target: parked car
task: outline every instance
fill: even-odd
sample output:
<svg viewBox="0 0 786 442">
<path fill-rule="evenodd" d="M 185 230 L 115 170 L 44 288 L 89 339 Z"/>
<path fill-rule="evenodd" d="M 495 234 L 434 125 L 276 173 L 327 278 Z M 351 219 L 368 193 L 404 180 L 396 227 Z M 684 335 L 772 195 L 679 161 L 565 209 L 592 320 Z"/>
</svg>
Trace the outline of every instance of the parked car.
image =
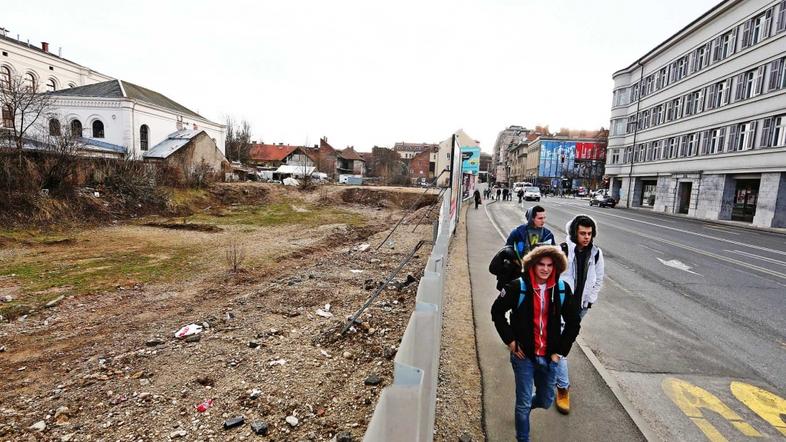
<svg viewBox="0 0 786 442">
<path fill-rule="evenodd" d="M 582 186 L 578 188 L 576 196 L 581 198 L 586 197 L 588 196 L 588 192 L 586 188 Z"/>
<path fill-rule="evenodd" d="M 513 194 L 515 195 L 517 194 L 519 190 L 524 190 L 525 187 L 530 186 L 531 186 L 531 183 L 525 182 L 514 182 L 512 189 Z"/>
<path fill-rule="evenodd" d="M 524 200 L 529 201 L 531 200 L 540 201 L 541 197 L 540 189 L 537 187 L 532 186 L 524 188 Z"/>
<path fill-rule="evenodd" d="M 613 208 L 617 205 L 617 200 L 606 190 L 598 190 L 594 195 L 589 202 L 590 206 L 609 207 Z"/>
</svg>

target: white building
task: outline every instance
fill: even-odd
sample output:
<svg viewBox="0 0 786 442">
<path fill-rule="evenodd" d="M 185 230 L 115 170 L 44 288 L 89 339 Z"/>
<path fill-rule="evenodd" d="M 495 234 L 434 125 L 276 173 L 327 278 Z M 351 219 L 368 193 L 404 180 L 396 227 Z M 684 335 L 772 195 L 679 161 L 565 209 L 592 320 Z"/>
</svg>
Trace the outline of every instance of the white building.
<svg viewBox="0 0 786 442">
<path fill-rule="evenodd" d="M 527 136 L 531 131 L 521 126 L 512 125 L 500 132 L 495 142 L 492 158 L 491 168 L 490 172 L 495 178 L 495 182 L 506 183 L 511 179 L 510 175 L 512 164 L 517 158 L 515 153 L 519 145 L 526 142 Z"/>
<path fill-rule="evenodd" d="M 786 38 L 786 0 L 728 0 L 722 2 L 631 64 L 613 75 L 614 86 L 606 169 L 613 195 L 620 197 L 620 206 L 649 207 L 660 212 L 681 213 L 698 218 L 746 221 L 758 226 L 786 227 Z"/>
<path fill-rule="evenodd" d="M 100 73 L 54 54 L 50 52 L 49 44 L 43 41 L 39 47 L 8 37 L 6 29 L 0 28 L 0 81 L 6 82 L 12 77 L 20 77 L 42 91 L 52 91 L 110 80 L 113 78 Z"/>
<path fill-rule="evenodd" d="M 437 155 L 436 162 L 435 175 L 440 177 L 437 181 L 437 186 L 448 186 L 450 174 L 445 170 L 450 168 L 451 162 L 451 154 L 453 137 L 451 136 L 440 143 Z M 462 128 L 455 132 L 457 144 L 456 151 L 460 156 L 460 147 L 479 147 L 479 142 L 475 140 L 464 132 Z"/>
<path fill-rule="evenodd" d="M 52 112 L 57 119 L 69 125 L 73 132 L 80 133 L 89 142 L 95 140 L 124 148 L 131 157 L 139 159 L 154 146 L 168 138 L 174 132 L 186 129 L 195 130 L 204 130 L 217 146 L 218 150 L 224 154 L 225 129 L 223 125 L 212 122 L 161 94 L 122 80 L 111 80 L 104 82 L 57 91 L 53 92 Z"/>
</svg>

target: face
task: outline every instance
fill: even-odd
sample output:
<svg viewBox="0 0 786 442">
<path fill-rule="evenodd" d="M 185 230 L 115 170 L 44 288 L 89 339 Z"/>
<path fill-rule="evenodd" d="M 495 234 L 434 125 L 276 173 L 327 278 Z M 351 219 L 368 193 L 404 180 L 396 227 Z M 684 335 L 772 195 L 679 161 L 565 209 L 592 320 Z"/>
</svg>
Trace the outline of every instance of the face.
<svg viewBox="0 0 786 442">
<path fill-rule="evenodd" d="M 542 228 L 545 224 L 546 219 L 546 215 L 545 212 L 540 212 L 535 215 L 533 219 L 533 223 L 534 227 L 538 228 Z"/>
<path fill-rule="evenodd" d="M 535 276 L 539 283 L 545 282 L 550 276 L 553 271 L 554 266 L 553 261 L 551 257 L 546 256 L 541 259 L 535 266 Z"/>
<path fill-rule="evenodd" d="M 577 241 L 578 239 L 577 245 L 582 248 L 587 247 L 592 239 L 592 227 L 578 226 L 577 231 Z"/>
</svg>

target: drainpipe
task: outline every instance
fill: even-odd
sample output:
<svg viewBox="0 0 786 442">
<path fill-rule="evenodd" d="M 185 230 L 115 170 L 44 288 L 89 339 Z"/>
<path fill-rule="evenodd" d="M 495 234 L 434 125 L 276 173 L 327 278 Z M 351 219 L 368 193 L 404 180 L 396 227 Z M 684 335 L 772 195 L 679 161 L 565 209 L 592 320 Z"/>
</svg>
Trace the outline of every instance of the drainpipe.
<svg viewBox="0 0 786 442">
<path fill-rule="evenodd" d="M 632 154 L 630 160 L 630 165 L 628 175 L 628 180 L 629 182 L 627 194 L 627 207 L 630 208 L 631 206 L 631 200 L 632 170 L 634 163 L 635 159 L 636 147 L 636 140 L 638 131 L 639 121 L 639 115 L 641 99 L 642 99 L 641 89 L 643 81 L 643 66 L 640 60 L 636 62 L 640 68 L 640 81 L 638 85 L 639 89 L 638 97 L 637 101 L 636 116 L 637 116 L 636 125 L 634 129 L 634 133 L 632 149 Z"/>
</svg>

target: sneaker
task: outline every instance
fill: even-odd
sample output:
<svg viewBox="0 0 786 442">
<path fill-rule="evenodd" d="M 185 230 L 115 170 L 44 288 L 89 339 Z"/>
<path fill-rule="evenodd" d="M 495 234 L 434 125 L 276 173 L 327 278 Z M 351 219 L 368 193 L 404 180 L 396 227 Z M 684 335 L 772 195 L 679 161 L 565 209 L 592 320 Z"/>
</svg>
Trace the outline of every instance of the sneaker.
<svg viewBox="0 0 786 442">
<path fill-rule="evenodd" d="M 570 410 L 570 403 L 569 392 L 567 388 L 563 389 L 558 387 L 557 390 L 556 406 L 559 412 L 563 414 L 569 414 Z"/>
</svg>

